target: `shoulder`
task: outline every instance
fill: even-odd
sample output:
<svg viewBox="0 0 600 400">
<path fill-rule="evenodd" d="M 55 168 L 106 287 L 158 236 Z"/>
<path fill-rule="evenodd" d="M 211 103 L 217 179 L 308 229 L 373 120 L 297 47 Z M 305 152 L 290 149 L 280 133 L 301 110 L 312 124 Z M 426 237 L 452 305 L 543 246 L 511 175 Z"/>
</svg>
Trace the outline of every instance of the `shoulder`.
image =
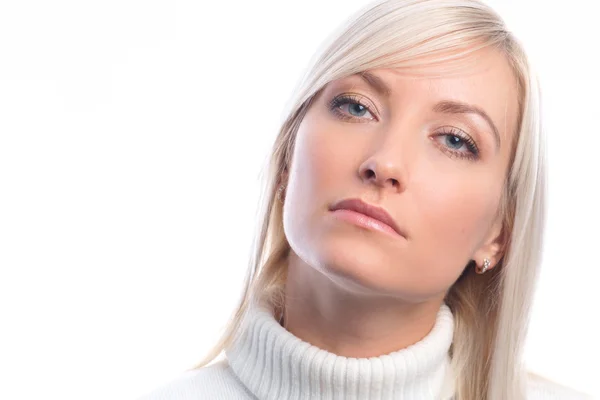
<svg viewBox="0 0 600 400">
<path fill-rule="evenodd" d="M 592 400 L 592 397 L 583 393 L 562 385 L 540 376 L 532 373 L 528 373 L 527 378 L 527 400 Z"/>
<path fill-rule="evenodd" d="M 186 371 L 175 379 L 168 383 L 156 388 L 138 399 L 139 400 L 190 400 L 194 399 L 237 400 L 251 399 L 253 398 L 237 378 L 231 369 L 226 359 L 199 369 Z"/>
</svg>

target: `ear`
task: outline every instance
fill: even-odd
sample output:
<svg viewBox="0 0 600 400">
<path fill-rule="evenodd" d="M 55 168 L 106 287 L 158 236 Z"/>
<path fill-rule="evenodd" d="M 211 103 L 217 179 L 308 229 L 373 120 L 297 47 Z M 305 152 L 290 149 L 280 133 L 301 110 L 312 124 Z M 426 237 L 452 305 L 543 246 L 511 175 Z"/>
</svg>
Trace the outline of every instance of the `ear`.
<svg viewBox="0 0 600 400">
<path fill-rule="evenodd" d="M 494 222 L 489 231 L 482 245 L 474 252 L 473 259 L 480 270 L 483 266 L 485 258 L 490 259 L 490 266 L 488 267 L 488 271 L 494 268 L 502 258 L 505 252 L 506 234 L 504 227 L 503 218 L 499 216 Z"/>
</svg>

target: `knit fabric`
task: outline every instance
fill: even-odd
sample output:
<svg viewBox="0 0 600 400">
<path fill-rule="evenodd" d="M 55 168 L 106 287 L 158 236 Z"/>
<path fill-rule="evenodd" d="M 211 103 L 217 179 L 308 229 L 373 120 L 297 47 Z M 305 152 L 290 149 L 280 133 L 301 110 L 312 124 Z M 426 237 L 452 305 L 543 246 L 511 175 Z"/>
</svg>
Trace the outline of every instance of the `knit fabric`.
<svg viewBox="0 0 600 400">
<path fill-rule="evenodd" d="M 404 349 L 383 356 L 367 358 L 349 358 L 335 355 L 303 341 L 282 327 L 275 318 L 272 311 L 263 305 L 251 308 L 242 324 L 241 333 L 226 352 L 226 358 L 201 369 L 186 372 L 177 379 L 153 391 L 138 400 L 195 400 L 199 399 L 230 400 L 286 400 L 291 399 L 322 400 L 345 399 L 368 400 L 374 399 L 431 400 L 451 399 L 453 393 L 452 376 L 448 351 L 452 342 L 454 327 L 453 315 L 447 305 L 443 304 L 437 314 L 436 321 L 431 331 L 420 341 Z M 590 399 L 581 394 L 546 380 L 532 377 L 528 385 L 528 399 L 536 400 Z"/>
</svg>

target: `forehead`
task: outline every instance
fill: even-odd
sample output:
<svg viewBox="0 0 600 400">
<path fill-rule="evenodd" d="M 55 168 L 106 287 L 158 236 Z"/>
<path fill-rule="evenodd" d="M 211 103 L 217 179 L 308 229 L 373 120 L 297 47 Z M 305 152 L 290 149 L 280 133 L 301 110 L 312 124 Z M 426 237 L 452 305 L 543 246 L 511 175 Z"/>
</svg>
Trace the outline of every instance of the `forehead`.
<svg viewBox="0 0 600 400">
<path fill-rule="evenodd" d="M 427 64 L 423 67 L 407 67 L 392 69 L 373 69 L 368 72 L 380 78 L 390 92 L 387 96 L 397 110 L 409 107 L 428 107 L 442 101 L 453 101 L 468 104 L 484 110 L 489 116 L 497 128 L 504 147 L 512 141 L 518 124 L 519 105 L 517 80 L 513 69 L 502 52 L 492 49 L 482 49 L 461 60 L 448 64 Z M 356 75 L 351 77 L 353 85 L 366 85 L 365 81 Z"/>
</svg>

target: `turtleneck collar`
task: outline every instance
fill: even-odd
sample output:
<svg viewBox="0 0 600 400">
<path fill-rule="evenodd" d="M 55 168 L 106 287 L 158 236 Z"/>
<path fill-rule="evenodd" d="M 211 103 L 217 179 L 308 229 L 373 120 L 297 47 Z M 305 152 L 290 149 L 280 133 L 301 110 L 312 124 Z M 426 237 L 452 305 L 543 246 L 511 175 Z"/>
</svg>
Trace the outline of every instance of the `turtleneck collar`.
<svg viewBox="0 0 600 400">
<path fill-rule="evenodd" d="M 453 316 L 447 305 L 443 304 L 438 312 L 434 326 L 428 334 L 418 342 L 404 349 L 377 357 L 365 358 L 350 358 L 339 356 L 314 346 L 300 339 L 282 327 L 275 318 L 273 310 L 264 305 L 253 305 L 242 322 L 240 333 L 226 352 L 230 366 L 239 379 L 258 400 L 302 399 L 319 400 L 342 399 L 412 399 L 446 399 L 451 397 L 453 391 L 448 352 L 453 338 L 454 324 Z"/>
</svg>

